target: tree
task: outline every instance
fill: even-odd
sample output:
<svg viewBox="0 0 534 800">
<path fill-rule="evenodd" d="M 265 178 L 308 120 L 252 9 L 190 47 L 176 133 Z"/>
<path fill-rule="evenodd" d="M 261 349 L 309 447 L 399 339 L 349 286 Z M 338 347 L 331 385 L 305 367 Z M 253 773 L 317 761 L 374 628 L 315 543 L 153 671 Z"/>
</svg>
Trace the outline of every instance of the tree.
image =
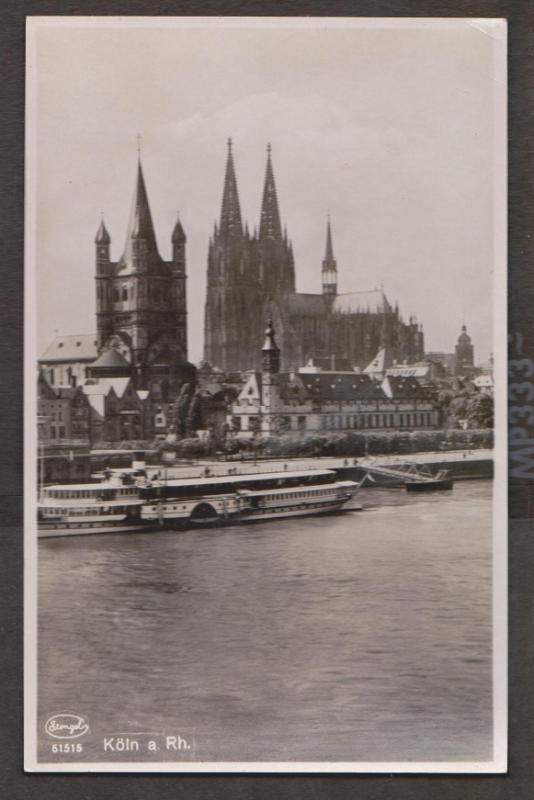
<svg viewBox="0 0 534 800">
<path fill-rule="evenodd" d="M 191 398 L 193 391 L 193 387 L 191 383 L 186 383 L 182 385 L 179 394 L 173 405 L 173 422 L 174 428 L 178 437 L 181 438 L 185 436 L 187 431 L 187 426 L 188 414 Z"/>
<path fill-rule="evenodd" d="M 200 393 L 197 388 L 190 396 L 189 405 L 187 411 L 185 426 L 186 435 L 189 436 L 200 427 Z"/>
<path fill-rule="evenodd" d="M 248 429 L 255 434 L 259 433 L 261 429 L 261 415 L 251 415 L 248 420 Z"/>
<path fill-rule="evenodd" d="M 466 415 L 468 423 L 468 427 L 476 429 L 485 428 L 493 428 L 494 410 L 494 401 L 493 396 L 486 394 L 482 394 L 474 397 L 468 404 Z"/>
</svg>

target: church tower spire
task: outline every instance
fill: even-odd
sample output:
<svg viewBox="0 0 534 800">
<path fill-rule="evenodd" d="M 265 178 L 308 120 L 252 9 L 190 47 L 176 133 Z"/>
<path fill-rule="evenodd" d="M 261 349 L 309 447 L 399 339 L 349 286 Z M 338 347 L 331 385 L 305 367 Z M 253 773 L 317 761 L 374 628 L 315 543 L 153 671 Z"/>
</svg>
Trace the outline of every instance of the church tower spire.
<svg viewBox="0 0 534 800">
<path fill-rule="evenodd" d="M 261 375 L 262 401 L 263 410 L 268 416 L 279 406 L 280 400 L 279 374 L 280 364 L 280 351 L 275 340 L 275 335 L 272 318 L 269 318 L 267 328 L 265 331 L 265 340 L 262 350 L 262 371 Z M 271 424 L 274 420 L 269 417 L 267 421 L 268 430 L 270 430 Z"/>
<path fill-rule="evenodd" d="M 328 296 L 335 296 L 337 293 L 337 263 L 333 251 L 331 226 L 330 215 L 328 215 L 326 245 L 325 257 L 322 262 L 322 287 L 323 295 Z"/>
<path fill-rule="evenodd" d="M 271 144 L 267 145 L 267 161 L 264 185 L 262 205 L 261 211 L 259 236 L 260 240 L 267 239 L 282 240 L 282 231 L 274 176 L 271 157 Z"/>
<path fill-rule="evenodd" d="M 265 331 L 265 340 L 262 349 L 262 371 L 268 373 L 278 373 L 280 364 L 280 351 L 275 340 L 275 335 L 272 318 L 269 318 L 267 327 Z"/>
<path fill-rule="evenodd" d="M 140 157 L 139 155 L 138 160 L 135 188 L 124 252 L 119 263 L 135 270 L 140 266 L 140 262 L 145 256 L 159 258 L 159 254 L 156 239 Z"/>
<path fill-rule="evenodd" d="M 235 236 L 242 236 L 243 231 L 238 191 L 233 158 L 232 147 L 232 141 L 230 137 L 228 140 L 228 150 L 224 186 L 219 229 L 222 235 Z"/>
</svg>

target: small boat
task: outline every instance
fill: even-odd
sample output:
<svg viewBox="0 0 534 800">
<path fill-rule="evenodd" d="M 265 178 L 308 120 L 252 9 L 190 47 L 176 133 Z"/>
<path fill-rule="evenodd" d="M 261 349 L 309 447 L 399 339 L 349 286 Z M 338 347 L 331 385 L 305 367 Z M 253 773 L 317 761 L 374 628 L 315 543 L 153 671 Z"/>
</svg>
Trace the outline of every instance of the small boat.
<svg viewBox="0 0 534 800">
<path fill-rule="evenodd" d="M 434 476 L 421 475 L 417 478 L 405 483 L 406 490 L 412 492 L 420 492 L 435 491 L 452 490 L 454 485 L 454 481 L 449 475 L 448 470 L 441 470 Z"/>
</svg>

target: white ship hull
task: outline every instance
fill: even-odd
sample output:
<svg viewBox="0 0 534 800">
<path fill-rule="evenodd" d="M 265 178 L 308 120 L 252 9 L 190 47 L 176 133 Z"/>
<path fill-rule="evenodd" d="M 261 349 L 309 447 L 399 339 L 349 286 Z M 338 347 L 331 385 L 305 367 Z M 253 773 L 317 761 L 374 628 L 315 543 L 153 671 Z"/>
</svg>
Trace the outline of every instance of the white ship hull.
<svg viewBox="0 0 534 800">
<path fill-rule="evenodd" d="M 266 509 L 258 510 L 252 513 L 244 514 L 240 517 L 239 521 L 249 521 L 260 522 L 265 520 L 301 516 L 308 516 L 327 513 L 331 513 L 342 510 L 347 501 L 343 500 L 319 506 L 306 506 L 301 508 L 291 509 L 282 509 L 276 510 Z"/>
<path fill-rule="evenodd" d="M 38 539 L 100 534 L 120 534 L 140 532 L 146 532 L 150 530 L 154 530 L 154 525 L 138 523 L 88 523 L 80 524 L 65 522 L 67 523 L 57 523 L 47 522 L 38 524 Z"/>
<path fill-rule="evenodd" d="M 351 481 L 335 481 L 330 470 L 293 473 L 272 473 L 238 477 L 231 476 L 153 485 L 144 490 L 107 484 L 50 487 L 44 490 L 43 500 L 40 505 L 39 538 L 47 538 L 96 534 L 118 534 L 225 525 L 246 522 L 255 522 L 337 512 L 352 498 L 359 485 Z"/>
</svg>

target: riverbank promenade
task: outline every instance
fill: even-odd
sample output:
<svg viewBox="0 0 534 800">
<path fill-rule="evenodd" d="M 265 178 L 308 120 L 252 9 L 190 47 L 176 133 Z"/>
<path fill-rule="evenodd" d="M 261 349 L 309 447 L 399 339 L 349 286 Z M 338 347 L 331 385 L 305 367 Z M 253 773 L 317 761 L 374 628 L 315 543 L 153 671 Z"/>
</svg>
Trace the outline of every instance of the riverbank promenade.
<svg viewBox="0 0 534 800">
<path fill-rule="evenodd" d="M 277 459 L 264 459 L 240 461 L 200 460 L 193 463 L 147 467 L 148 476 L 164 471 L 167 479 L 178 478 L 184 479 L 210 476 L 241 475 L 262 472 L 283 472 L 288 470 L 331 469 L 339 471 L 355 467 L 362 470 L 370 470 L 374 467 L 397 467 L 401 465 L 427 465 L 431 467 L 442 468 L 444 464 L 452 467 L 456 464 L 471 464 L 474 468 L 478 463 L 493 462 L 493 451 L 489 449 L 464 450 L 429 452 L 398 455 L 379 455 L 360 458 L 344 457 L 297 458 Z"/>
</svg>

